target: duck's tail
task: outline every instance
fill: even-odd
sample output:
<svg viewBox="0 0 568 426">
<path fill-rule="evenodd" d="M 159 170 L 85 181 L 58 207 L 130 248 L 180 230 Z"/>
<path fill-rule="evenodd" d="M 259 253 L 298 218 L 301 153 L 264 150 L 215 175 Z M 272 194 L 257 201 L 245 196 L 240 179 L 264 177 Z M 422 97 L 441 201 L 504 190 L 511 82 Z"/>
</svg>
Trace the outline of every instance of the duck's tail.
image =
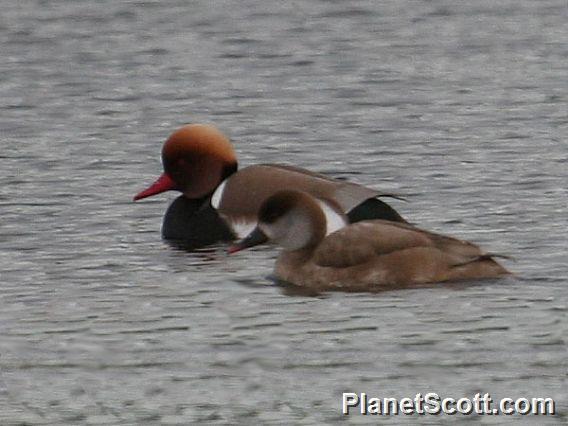
<svg viewBox="0 0 568 426">
<path fill-rule="evenodd" d="M 451 266 L 454 267 L 459 267 L 467 265 L 473 263 L 477 262 L 494 260 L 496 258 L 511 260 L 515 260 L 513 257 L 501 254 L 495 253 L 484 253 L 477 256 L 475 256 L 462 262 L 456 263 Z"/>
<path fill-rule="evenodd" d="M 511 274 L 512 273 L 495 260 L 496 258 L 511 259 L 509 256 L 493 253 L 484 253 L 453 264 L 449 271 L 451 276 L 458 279 L 473 279 L 498 277 Z"/>
</svg>

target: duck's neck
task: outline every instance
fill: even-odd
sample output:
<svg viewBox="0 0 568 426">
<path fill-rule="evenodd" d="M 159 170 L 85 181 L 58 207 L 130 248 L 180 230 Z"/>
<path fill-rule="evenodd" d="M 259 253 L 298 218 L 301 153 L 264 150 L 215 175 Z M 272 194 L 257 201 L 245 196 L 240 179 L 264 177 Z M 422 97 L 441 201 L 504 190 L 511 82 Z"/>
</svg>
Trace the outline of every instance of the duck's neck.
<svg viewBox="0 0 568 426">
<path fill-rule="evenodd" d="M 238 171 L 238 163 L 236 162 L 234 163 L 228 164 L 223 167 L 221 175 L 221 182 L 222 182 Z"/>
</svg>

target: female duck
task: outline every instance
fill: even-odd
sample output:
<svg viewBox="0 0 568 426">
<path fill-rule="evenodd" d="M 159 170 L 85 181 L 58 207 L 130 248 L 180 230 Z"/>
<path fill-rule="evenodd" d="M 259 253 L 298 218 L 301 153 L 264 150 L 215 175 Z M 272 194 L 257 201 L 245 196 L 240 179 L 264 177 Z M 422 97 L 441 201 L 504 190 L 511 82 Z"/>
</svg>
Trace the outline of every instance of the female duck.
<svg viewBox="0 0 568 426">
<path fill-rule="evenodd" d="M 380 220 L 364 221 L 344 227 L 326 236 L 328 218 L 321 206 L 322 202 L 303 192 L 288 190 L 279 192 L 268 199 L 259 210 L 258 225 L 252 233 L 229 249 L 231 253 L 268 241 L 276 243 L 284 249 L 276 263 L 275 274 L 280 279 L 293 284 L 320 290 L 373 291 L 418 286 L 429 283 L 457 280 L 492 278 L 510 273 L 493 259 L 494 255 L 482 252 L 477 246 L 471 243 L 425 231 L 406 224 Z M 337 212 L 331 219 L 337 219 Z"/>
</svg>

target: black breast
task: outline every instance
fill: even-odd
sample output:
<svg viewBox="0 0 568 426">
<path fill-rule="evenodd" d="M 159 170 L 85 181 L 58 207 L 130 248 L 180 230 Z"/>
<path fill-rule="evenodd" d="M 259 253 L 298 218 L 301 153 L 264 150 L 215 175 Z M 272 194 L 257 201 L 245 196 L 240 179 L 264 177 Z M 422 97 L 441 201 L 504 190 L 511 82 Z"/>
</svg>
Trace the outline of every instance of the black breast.
<svg viewBox="0 0 568 426">
<path fill-rule="evenodd" d="M 187 249 L 195 249 L 216 243 L 222 241 L 228 241 L 234 239 L 234 235 L 226 223 L 221 219 L 216 210 L 211 207 L 207 197 L 195 200 L 180 196 L 169 206 L 164 217 L 162 227 L 162 234 L 163 238 L 174 244 Z"/>
</svg>

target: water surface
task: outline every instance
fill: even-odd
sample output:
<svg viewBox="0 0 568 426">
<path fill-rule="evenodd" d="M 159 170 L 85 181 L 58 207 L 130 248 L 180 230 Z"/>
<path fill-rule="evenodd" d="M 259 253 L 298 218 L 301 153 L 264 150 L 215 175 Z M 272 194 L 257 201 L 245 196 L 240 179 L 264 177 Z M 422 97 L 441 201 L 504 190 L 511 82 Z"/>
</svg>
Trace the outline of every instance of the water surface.
<svg viewBox="0 0 568 426">
<path fill-rule="evenodd" d="M 3 3 L 1 20 L 2 58 L 0 65 L 0 128 L 2 132 L 0 271 L 0 424 L 189 424 L 310 424 L 376 421 L 356 415 L 347 419 L 340 415 L 341 392 L 363 392 L 382 397 L 402 397 L 430 391 L 455 398 L 488 392 L 494 397 L 554 397 L 559 407 L 555 418 L 538 418 L 539 425 L 567 422 L 567 280 L 566 255 L 568 14 L 565 1 L 388 2 L 262 1 L 83 2 L 27 0 Z M 379 295 L 331 293 L 313 297 L 289 294 L 268 280 L 277 252 L 269 247 L 226 257 L 223 246 L 188 254 L 160 241 L 160 220 L 174 193 L 133 204 L 130 198 L 160 173 L 159 150 L 168 133 L 188 122 L 213 122 L 232 138 L 242 164 L 261 162 L 290 163 L 406 196 L 409 202 L 391 202 L 407 219 L 428 229 L 475 241 L 489 250 L 514 257 L 516 262 L 504 261 L 517 276 L 498 281 L 384 293 Z M 496 425 L 512 419 L 531 425 L 535 418 L 471 418 Z M 469 420 L 463 417 L 420 418 L 421 422 L 435 424 Z M 390 418 L 393 425 L 414 419 Z"/>
</svg>

